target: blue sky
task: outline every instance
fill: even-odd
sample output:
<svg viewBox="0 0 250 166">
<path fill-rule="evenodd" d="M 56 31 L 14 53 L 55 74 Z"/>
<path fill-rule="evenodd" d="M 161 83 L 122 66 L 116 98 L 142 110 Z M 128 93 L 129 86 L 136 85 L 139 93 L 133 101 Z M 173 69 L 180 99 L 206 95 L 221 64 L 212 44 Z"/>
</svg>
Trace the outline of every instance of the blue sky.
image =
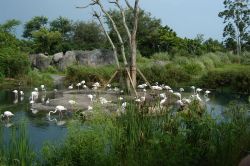
<svg viewBox="0 0 250 166">
<path fill-rule="evenodd" d="M 162 19 L 162 25 L 168 25 L 176 31 L 179 36 L 183 37 L 194 38 L 198 34 L 204 34 L 205 38 L 211 37 L 215 39 L 222 40 L 223 24 L 223 20 L 218 17 L 218 12 L 223 11 L 223 0 L 141 0 L 140 3 L 141 8 L 151 13 L 154 17 Z M 19 19 L 24 23 L 30 19 L 34 16 L 42 15 L 47 16 L 51 20 L 56 18 L 59 16 L 64 16 L 69 18 L 73 20 L 80 20 L 87 21 L 93 19 L 91 15 L 91 9 L 77 9 L 74 7 L 83 5 L 88 4 L 89 0 L 0 0 L 0 24 L 9 19 Z M 17 29 L 17 33 L 21 33 L 21 28 Z M 106 5 L 107 9 L 112 6 Z M 129 0 L 132 2 L 134 0 Z"/>
</svg>

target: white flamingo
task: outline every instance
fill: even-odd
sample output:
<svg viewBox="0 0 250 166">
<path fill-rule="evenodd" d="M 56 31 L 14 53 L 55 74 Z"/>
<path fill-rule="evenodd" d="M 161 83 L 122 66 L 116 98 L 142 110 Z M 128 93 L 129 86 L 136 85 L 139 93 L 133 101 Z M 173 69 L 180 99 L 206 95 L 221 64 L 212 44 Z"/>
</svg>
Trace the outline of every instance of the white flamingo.
<svg viewBox="0 0 250 166">
<path fill-rule="evenodd" d="M 66 111 L 68 109 L 63 106 L 59 105 L 57 106 L 56 107 L 54 111 L 50 111 L 48 115 L 49 115 L 49 117 L 52 112 L 53 114 L 57 112 L 59 112 L 59 115 L 62 115 L 62 111 Z"/>
<path fill-rule="evenodd" d="M 14 114 L 12 112 L 8 111 L 4 111 L 3 115 L 2 113 L 1 116 L 3 118 L 7 118 L 9 122 L 9 118 L 14 116 Z"/>
</svg>

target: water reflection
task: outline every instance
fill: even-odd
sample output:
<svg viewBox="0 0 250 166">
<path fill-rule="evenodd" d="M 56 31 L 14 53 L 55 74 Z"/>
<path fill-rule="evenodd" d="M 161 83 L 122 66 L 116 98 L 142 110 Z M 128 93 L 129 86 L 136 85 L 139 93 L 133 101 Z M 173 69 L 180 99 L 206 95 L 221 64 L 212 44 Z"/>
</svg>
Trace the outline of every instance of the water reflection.
<svg viewBox="0 0 250 166">
<path fill-rule="evenodd" d="M 25 95 L 16 97 L 11 90 L 6 90 L 0 91 L 0 111 L 3 112 L 8 110 L 14 113 L 15 115 L 9 123 L 4 122 L 3 124 L 6 128 L 6 130 L 19 122 L 24 119 L 27 125 L 30 139 L 33 144 L 39 149 L 42 145 L 44 141 L 48 141 L 59 140 L 63 139 L 66 134 L 67 130 L 66 126 L 69 117 L 67 116 L 59 117 L 56 115 L 49 117 L 46 116 L 47 112 L 39 111 L 34 109 L 30 109 L 29 98 L 30 93 L 31 95 L 31 90 L 24 90 Z M 231 100 L 236 100 L 239 102 L 248 102 L 248 96 L 241 95 L 237 94 L 225 93 L 216 93 L 212 92 L 207 96 L 202 96 L 203 100 L 205 101 L 206 107 L 213 117 L 217 117 L 222 114 Z M 43 91 L 45 92 L 40 92 L 40 96 L 36 102 L 43 102 L 44 104 L 49 103 L 49 99 L 55 98 L 55 95 L 61 95 L 60 92 L 54 92 L 50 93 Z M 187 92 L 183 93 L 183 97 L 188 97 L 193 92 Z"/>
</svg>

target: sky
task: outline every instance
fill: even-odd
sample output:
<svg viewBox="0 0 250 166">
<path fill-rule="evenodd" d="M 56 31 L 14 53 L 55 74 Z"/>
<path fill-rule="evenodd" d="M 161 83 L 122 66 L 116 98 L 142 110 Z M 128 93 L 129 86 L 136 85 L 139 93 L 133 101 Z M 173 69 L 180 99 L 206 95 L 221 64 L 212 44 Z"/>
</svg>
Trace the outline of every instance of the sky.
<svg viewBox="0 0 250 166">
<path fill-rule="evenodd" d="M 162 19 L 162 25 L 168 25 L 181 37 L 195 38 L 199 34 L 203 34 L 206 39 L 210 37 L 217 40 L 222 41 L 223 25 L 223 20 L 218 17 L 218 13 L 223 10 L 223 0 L 140 0 L 140 7 L 144 10 L 150 12 L 153 17 Z M 76 9 L 75 6 L 83 6 L 89 3 L 89 0 L 0 0 L 0 24 L 4 22 L 9 19 L 16 19 L 21 20 L 23 24 L 35 16 L 47 16 L 50 21 L 60 16 L 66 17 L 73 20 L 89 21 L 93 19 L 91 12 L 91 8 L 87 9 Z M 21 37 L 22 27 L 19 27 L 15 32 Z M 111 5 L 107 4 L 104 6 L 108 9 L 112 7 Z M 133 0 L 129 1 L 133 3 Z"/>
</svg>

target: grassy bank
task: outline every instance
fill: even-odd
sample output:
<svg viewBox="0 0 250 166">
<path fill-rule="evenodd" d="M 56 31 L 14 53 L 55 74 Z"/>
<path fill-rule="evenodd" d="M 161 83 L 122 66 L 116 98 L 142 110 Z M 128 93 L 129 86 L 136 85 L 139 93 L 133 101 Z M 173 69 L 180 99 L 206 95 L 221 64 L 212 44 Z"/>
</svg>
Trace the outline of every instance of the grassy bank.
<svg viewBox="0 0 250 166">
<path fill-rule="evenodd" d="M 177 165 L 194 166 L 219 166 L 223 165 L 228 166 L 236 166 L 242 158 L 247 155 L 250 149 L 250 134 L 249 127 L 250 123 L 248 113 L 249 105 L 240 105 L 232 102 L 228 109 L 223 112 L 223 116 L 212 117 L 209 110 L 202 109 L 195 101 L 184 111 L 180 112 L 170 109 L 162 110 L 160 114 L 149 115 L 144 112 L 145 108 L 140 110 L 132 103 L 127 106 L 126 113 L 119 116 L 112 113 L 103 112 L 101 106 L 95 105 L 92 116 L 87 121 L 83 121 L 77 117 L 70 122 L 66 139 L 62 144 L 58 145 L 48 144 L 44 145 L 41 153 L 36 154 L 34 153 L 27 137 L 27 132 L 24 123 L 10 128 L 11 132 L 8 145 L 3 142 L 3 127 L 0 131 L 0 165 L 52 165 L 115 165 L 169 165 L 173 166 Z"/>
<path fill-rule="evenodd" d="M 168 110 L 166 114 L 149 116 L 139 111 L 136 107 L 130 106 L 126 114 L 118 117 L 113 115 L 102 112 L 101 108 L 95 108 L 93 117 L 89 121 L 85 121 L 83 127 L 79 121 L 72 122 L 65 143 L 60 146 L 48 145 L 44 147 L 43 152 L 44 165 L 172 165 L 184 165 L 189 166 L 194 165 L 207 166 L 211 165 L 215 166 L 219 165 L 233 166 L 237 165 L 242 157 L 246 155 L 250 148 L 249 133 L 249 118 L 246 116 L 247 110 L 239 106 L 234 103 L 225 113 L 227 120 L 214 119 L 208 114 L 204 110 L 202 115 L 198 111 L 197 104 L 191 105 L 188 111 L 175 113 Z"/>
<path fill-rule="evenodd" d="M 166 53 L 160 53 L 156 54 L 150 59 L 142 57 L 138 57 L 138 66 L 151 83 L 159 82 L 161 84 L 167 84 L 173 87 L 188 86 L 193 85 L 205 87 L 211 89 L 220 89 L 224 86 L 234 91 L 241 92 L 249 92 L 250 83 L 249 79 L 250 75 L 249 65 L 250 59 L 248 54 L 240 57 L 229 53 L 219 53 L 210 53 L 197 57 L 189 57 L 191 58 L 176 56 L 172 57 Z M 105 67 L 96 67 L 70 66 L 67 71 L 67 77 L 68 83 L 75 83 L 84 80 L 92 82 L 97 81 L 103 83 L 108 81 L 114 72 L 115 68 L 111 66 Z M 143 83 L 144 81 L 138 74 L 138 83 Z M 113 80 L 117 82 L 119 79 Z M 243 85 L 239 84 L 243 81 Z M 230 78 L 229 82 L 226 80 Z"/>
</svg>

